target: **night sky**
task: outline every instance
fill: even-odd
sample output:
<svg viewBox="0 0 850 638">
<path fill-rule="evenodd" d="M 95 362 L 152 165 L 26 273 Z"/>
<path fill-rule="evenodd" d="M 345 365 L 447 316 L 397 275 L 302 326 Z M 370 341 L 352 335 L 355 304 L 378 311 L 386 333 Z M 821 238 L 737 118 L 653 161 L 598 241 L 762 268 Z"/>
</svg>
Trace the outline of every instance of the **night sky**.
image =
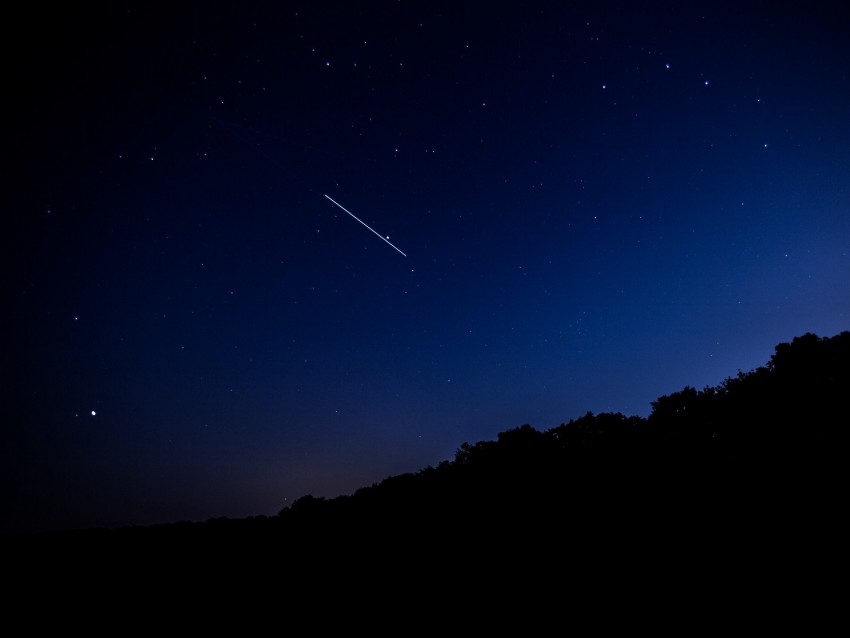
<svg viewBox="0 0 850 638">
<path fill-rule="evenodd" d="M 776 345 L 810 331 L 825 338 L 850 328 L 850 43 L 841 3 L 707 2 L 378 2 L 112 3 L 96 8 L 35 6 L 8 19 L 4 60 L 5 160 L 3 231 L 2 531 L 33 531 L 272 515 L 304 494 L 332 497 L 453 458 L 457 448 L 527 423 L 543 431 L 592 411 L 647 416 L 655 399 L 689 385 L 700 389 L 767 363 Z"/>
</svg>

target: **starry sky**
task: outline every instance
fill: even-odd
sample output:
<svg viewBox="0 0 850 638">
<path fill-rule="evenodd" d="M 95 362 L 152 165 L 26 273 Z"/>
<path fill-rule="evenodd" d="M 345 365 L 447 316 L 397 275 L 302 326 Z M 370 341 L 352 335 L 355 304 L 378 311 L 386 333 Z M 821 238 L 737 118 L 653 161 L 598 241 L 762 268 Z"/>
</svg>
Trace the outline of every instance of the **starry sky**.
<svg viewBox="0 0 850 638">
<path fill-rule="evenodd" d="M 2 471 L 2 532 L 33 531 L 271 515 L 304 494 L 331 497 L 452 458 L 461 443 L 495 439 L 499 432 L 528 423 L 542 431 L 592 411 L 647 416 L 654 399 L 689 386 L 702 388 L 767 363 L 775 345 L 807 332 L 830 337 L 850 327 L 850 44 L 838 2 L 380 2 L 118 3 L 26 9 L 5 25 L 18 41 L 4 55 L 6 203 L 2 223 L 4 308 Z"/>
</svg>

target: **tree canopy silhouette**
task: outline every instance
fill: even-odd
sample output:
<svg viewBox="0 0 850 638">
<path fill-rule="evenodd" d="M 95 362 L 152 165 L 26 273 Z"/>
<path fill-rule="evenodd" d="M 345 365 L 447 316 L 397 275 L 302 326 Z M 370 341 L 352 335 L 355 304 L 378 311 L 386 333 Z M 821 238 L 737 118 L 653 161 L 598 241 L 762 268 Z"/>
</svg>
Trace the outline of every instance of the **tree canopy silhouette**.
<svg viewBox="0 0 850 638">
<path fill-rule="evenodd" d="M 558 545 L 587 546 L 622 546 L 624 536 L 645 547 L 729 542 L 728 529 L 757 525 L 773 534 L 803 521 L 810 526 L 828 530 L 837 516 L 843 486 L 844 439 L 850 395 L 850 331 L 827 339 L 809 333 L 777 346 L 767 365 L 729 377 L 717 386 L 698 390 L 690 386 L 652 401 L 648 418 L 613 413 L 587 414 L 543 431 L 526 424 L 500 432 L 495 441 L 461 442 L 453 458 L 414 472 L 398 475 L 334 499 L 304 495 L 275 515 L 236 520 L 221 518 L 205 522 L 35 535 L 35 546 L 116 548 L 143 547 L 153 539 L 197 551 L 231 545 L 283 559 L 282 547 L 296 548 L 299 556 L 333 555 L 339 558 L 362 553 L 387 558 L 385 547 L 394 544 L 456 546 L 497 537 L 504 547 L 520 539 L 533 545 L 543 533 Z"/>
</svg>

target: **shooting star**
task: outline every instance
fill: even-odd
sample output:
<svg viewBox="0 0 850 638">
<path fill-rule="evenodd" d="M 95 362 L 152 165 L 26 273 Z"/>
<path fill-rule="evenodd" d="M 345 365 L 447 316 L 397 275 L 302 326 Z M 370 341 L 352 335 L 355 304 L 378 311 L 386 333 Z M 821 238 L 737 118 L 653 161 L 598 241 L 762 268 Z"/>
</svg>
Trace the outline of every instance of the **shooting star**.
<svg viewBox="0 0 850 638">
<path fill-rule="evenodd" d="M 388 239 L 381 235 L 341 205 L 326 194 L 324 196 L 334 204 L 352 217 L 384 241 L 401 254 L 406 257 L 407 255 L 390 242 Z"/>
</svg>

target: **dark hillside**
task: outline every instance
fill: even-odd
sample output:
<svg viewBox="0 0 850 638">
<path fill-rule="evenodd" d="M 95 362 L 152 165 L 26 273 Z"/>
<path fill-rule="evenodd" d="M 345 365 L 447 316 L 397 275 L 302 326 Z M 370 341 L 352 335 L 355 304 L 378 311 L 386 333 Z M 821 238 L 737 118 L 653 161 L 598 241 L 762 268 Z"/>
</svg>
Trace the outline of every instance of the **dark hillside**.
<svg viewBox="0 0 850 638">
<path fill-rule="evenodd" d="M 527 425 L 500 433 L 496 441 L 461 444 L 453 461 L 412 474 L 393 477 L 349 496 L 328 500 L 304 497 L 280 513 L 281 520 L 298 524 L 303 520 L 353 516 L 369 521 L 405 516 L 414 520 L 446 518 L 474 525 L 482 520 L 539 517 L 569 521 L 571 509 L 600 512 L 602 517 L 638 516 L 645 511 L 660 516 L 711 510 L 719 516 L 737 510 L 746 515 L 769 505 L 810 506 L 832 497 L 843 451 L 843 435 L 850 405 L 850 333 L 846 332 L 830 339 L 808 334 L 778 346 L 767 365 L 699 391 L 691 387 L 654 401 L 648 419 L 612 414 L 589 414 L 544 432 Z"/>
<path fill-rule="evenodd" d="M 319 573 L 347 574 L 349 579 L 367 569 L 407 577 L 472 561 L 483 574 L 502 565 L 538 573 L 566 565 L 587 576 L 618 569 L 633 574 L 647 569 L 684 570 L 691 575 L 745 567 L 762 577 L 830 559 L 845 494 L 843 464 L 850 398 L 850 331 L 828 339 L 807 334 L 779 345 L 766 366 L 731 377 L 717 387 L 689 388 L 654 400 L 649 418 L 590 413 L 543 432 L 526 425 L 500 433 L 497 440 L 461 444 L 452 461 L 390 478 L 333 500 L 303 496 L 276 516 L 6 538 L 7 555 L 27 573 L 22 557 L 47 569 L 59 565 L 82 567 L 105 566 L 114 579 L 136 572 L 181 573 L 189 579 L 212 570 L 219 574 L 254 574 L 273 569 L 312 578 Z"/>
</svg>

